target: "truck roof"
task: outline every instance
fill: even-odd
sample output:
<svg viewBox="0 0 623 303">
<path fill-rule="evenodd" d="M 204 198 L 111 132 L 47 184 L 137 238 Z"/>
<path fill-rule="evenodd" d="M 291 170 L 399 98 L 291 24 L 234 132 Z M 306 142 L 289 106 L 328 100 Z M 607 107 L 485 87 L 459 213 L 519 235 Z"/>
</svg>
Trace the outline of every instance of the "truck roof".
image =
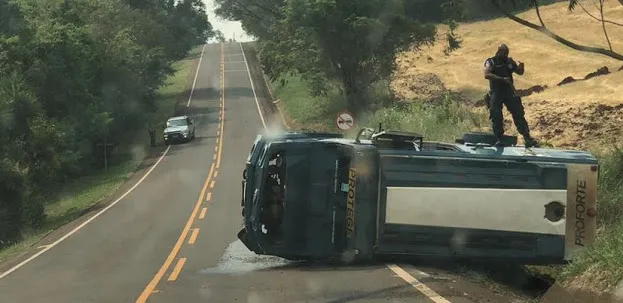
<svg viewBox="0 0 623 303">
<path fill-rule="evenodd" d="M 183 116 L 177 116 L 168 118 L 167 122 L 168 121 L 180 120 L 185 119 L 189 116 L 185 115 L 181 115 Z"/>
<path fill-rule="evenodd" d="M 373 146 L 377 148 L 382 155 L 394 155 L 413 156 L 417 155 L 428 156 L 453 157 L 489 159 L 496 158 L 502 160 L 515 160 L 522 159 L 527 161 L 550 162 L 566 162 L 597 163 L 597 159 L 590 152 L 577 150 L 550 148 L 533 148 L 527 149 L 522 146 L 515 146 L 495 147 L 482 144 L 456 143 L 432 141 L 422 141 L 423 149 L 418 151 L 415 147 L 400 148 L 384 147 L 378 146 L 375 142 L 369 139 L 362 139 L 358 141 L 352 138 L 344 138 L 342 134 L 322 133 L 284 133 L 277 136 L 265 137 L 260 138 L 263 141 L 276 142 L 292 142 L 309 143 L 313 142 L 324 143 L 334 143 L 353 146 Z"/>
<path fill-rule="evenodd" d="M 496 147 L 483 145 L 479 146 L 477 145 L 454 143 L 431 141 L 423 141 L 424 148 L 420 152 L 414 149 L 410 150 L 402 149 L 393 149 L 387 148 L 381 149 L 381 154 L 420 154 L 430 156 L 438 155 L 447 157 L 450 154 L 457 154 L 461 157 L 474 158 L 498 158 L 502 159 L 509 158 L 520 158 L 543 161 L 552 160 L 557 162 L 567 160 L 585 162 L 593 162 L 597 160 L 591 153 L 584 151 L 549 148 L 533 148 L 527 149 L 522 146 Z M 331 142 L 337 142 L 350 145 L 374 145 L 373 140 L 361 140 L 358 144 L 355 139 L 324 139 L 318 141 Z M 442 149 L 438 148 L 441 145 Z"/>
</svg>

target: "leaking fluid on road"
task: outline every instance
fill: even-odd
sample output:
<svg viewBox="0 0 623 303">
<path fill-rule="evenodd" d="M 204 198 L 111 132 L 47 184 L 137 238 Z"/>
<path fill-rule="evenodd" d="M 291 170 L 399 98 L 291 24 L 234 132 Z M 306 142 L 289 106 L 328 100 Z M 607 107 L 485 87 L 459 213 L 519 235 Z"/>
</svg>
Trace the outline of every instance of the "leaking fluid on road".
<svg viewBox="0 0 623 303">
<path fill-rule="evenodd" d="M 297 262 L 287 260 L 279 257 L 258 255 L 253 252 L 248 250 L 241 241 L 237 240 L 227 247 L 223 255 L 219 260 L 216 266 L 204 269 L 199 272 L 202 274 L 223 274 L 236 275 L 248 273 L 254 271 L 282 267 L 294 264 Z"/>
</svg>

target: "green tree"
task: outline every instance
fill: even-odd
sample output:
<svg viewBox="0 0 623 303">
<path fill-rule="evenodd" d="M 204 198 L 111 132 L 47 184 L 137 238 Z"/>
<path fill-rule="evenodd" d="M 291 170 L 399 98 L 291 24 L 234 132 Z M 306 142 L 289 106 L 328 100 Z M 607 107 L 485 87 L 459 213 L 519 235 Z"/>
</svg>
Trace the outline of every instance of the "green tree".
<svg viewBox="0 0 623 303">
<path fill-rule="evenodd" d="M 223 33 L 219 30 L 215 30 L 214 32 L 214 36 L 215 40 L 221 43 L 227 42 L 226 41 L 226 39 Z"/>
<path fill-rule="evenodd" d="M 255 37 L 259 40 L 270 40 L 274 31 L 274 27 L 280 23 L 285 18 L 284 9 L 286 5 L 286 0 L 215 0 L 216 8 L 215 13 L 224 18 L 241 22 L 242 27 L 246 33 Z"/>
<path fill-rule="evenodd" d="M 291 30 L 303 44 L 315 45 L 313 60 L 303 61 L 307 56 L 303 52 L 296 62 L 305 62 L 302 67 L 308 70 L 310 64 L 319 67 L 318 71 L 329 79 L 334 79 L 340 82 L 346 96 L 349 110 L 357 114 L 368 109 L 371 100 L 368 100 L 368 88 L 375 82 L 389 77 L 395 68 L 395 57 L 397 53 L 409 49 L 417 49 L 423 44 L 434 43 L 435 26 L 422 24 L 404 14 L 404 1 L 395 0 L 293 0 L 288 3 L 286 20 Z M 294 44 L 290 51 L 297 52 L 298 45 Z"/>
<path fill-rule="evenodd" d="M 58 191 L 58 185 L 69 178 L 81 176 L 95 169 L 102 161 L 100 144 L 105 140 L 113 144 L 131 140 L 135 130 L 142 129 L 144 121 L 155 111 L 154 98 L 158 89 L 172 71 L 171 64 L 186 55 L 193 46 L 203 43 L 215 34 L 208 20 L 203 2 L 199 0 L 27 0 L 0 0 L 0 138 L 3 143 L 0 149 L 0 246 L 18 240 L 23 227 L 28 225 L 37 228 L 45 221 L 44 206 Z"/>
<path fill-rule="evenodd" d="M 433 43 L 435 32 L 434 25 L 421 23 L 405 14 L 404 0 L 292 0 L 288 1 L 272 0 L 251 1 L 247 0 L 217 0 L 218 6 L 217 13 L 227 18 L 240 21 L 245 29 L 258 38 L 260 49 L 260 56 L 266 72 L 273 80 L 288 72 L 297 72 L 307 79 L 314 94 L 321 94 L 326 92 L 329 83 L 338 82 L 347 99 L 348 109 L 356 115 L 368 109 L 371 104 L 368 95 L 369 86 L 379 80 L 385 79 L 395 70 L 395 57 L 398 52 L 410 49 L 417 49 L 423 45 Z"/>
</svg>

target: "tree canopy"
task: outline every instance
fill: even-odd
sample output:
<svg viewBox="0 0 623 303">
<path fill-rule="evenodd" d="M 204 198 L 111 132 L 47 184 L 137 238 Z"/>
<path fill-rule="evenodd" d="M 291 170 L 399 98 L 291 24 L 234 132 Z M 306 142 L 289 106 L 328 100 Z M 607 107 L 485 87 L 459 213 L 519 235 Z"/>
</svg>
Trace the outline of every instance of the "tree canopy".
<svg viewBox="0 0 623 303">
<path fill-rule="evenodd" d="M 129 130 L 141 128 L 155 109 L 154 96 L 172 70 L 171 63 L 186 56 L 191 47 L 203 42 L 214 34 L 201 0 L 27 0 L 0 0 L 0 138 L 3 143 L 0 147 L 0 246 L 6 245 L 17 239 L 24 225 L 38 226 L 43 220 L 43 201 L 49 199 L 57 185 L 65 179 L 80 176 L 96 168 L 101 159 L 97 145 L 104 141 L 119 144 Z"/>
<path fill-rule="evenodd" d="M 371 84 L 378 80 L 387 78 L 395 68 L 395 57 L 398 52 L 411 48 L 416 49 L 425 44 L 433 43 L 435 34 L 435 25 L 420 22 L 406 13 L 405 0 L 278 0 L 217 0 L 218 5 L 217 14 L 232 20 L 240 21 L 247 32 L 257 37 L 261 57 L 265 72 L 274 80 L 287 73 L 295 72 L 303 76 L 311 85 L 311 89 L 314 94 L 324 94 L 331 82 L 339 83 L 348 101 L 348 109 L 356 114 L 366 110 L 369 104 L 367 91 Z"/>
</svg>

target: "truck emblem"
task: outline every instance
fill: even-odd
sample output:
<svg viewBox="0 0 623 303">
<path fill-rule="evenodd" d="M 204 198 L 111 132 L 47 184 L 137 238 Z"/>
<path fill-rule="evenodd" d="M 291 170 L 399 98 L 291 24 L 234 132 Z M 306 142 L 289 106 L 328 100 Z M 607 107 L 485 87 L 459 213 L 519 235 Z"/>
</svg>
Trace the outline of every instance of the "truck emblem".
<svg viewBox="0 0 623 303">
<path fill-rule="evenodd" d="M 349 171 L 349 180 L 347 198 L 346 222 L 347 234 L 348 239 L 354 237 L 355 211 L 354 209 L 355 205 L 355 200 L 356 178 L 356 174 L 355 169 L 351 168 Z"/>
</svg>

